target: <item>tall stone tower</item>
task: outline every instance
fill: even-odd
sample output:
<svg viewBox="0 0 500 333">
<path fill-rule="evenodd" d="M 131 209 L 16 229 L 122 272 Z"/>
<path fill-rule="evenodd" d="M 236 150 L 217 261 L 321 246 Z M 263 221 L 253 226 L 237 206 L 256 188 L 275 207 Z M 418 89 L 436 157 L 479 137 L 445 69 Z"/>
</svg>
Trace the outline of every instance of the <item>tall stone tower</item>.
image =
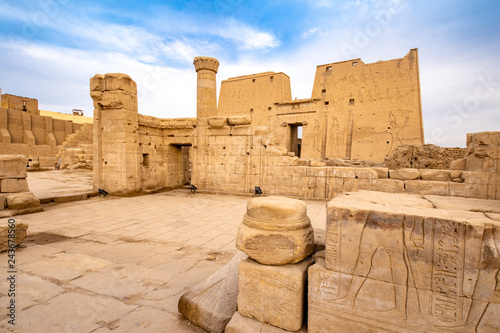
<svg viewBox="0 0 500 333">
<path fill-rule="evenodd" d="M 216 76 L 219 64 L 218 60 L 210 57 L 196 57 L 193 62 L 197 75 L 197 117 L 202 117 L 217 116 L 217 105 L 216 82 Z"/>
</svg>

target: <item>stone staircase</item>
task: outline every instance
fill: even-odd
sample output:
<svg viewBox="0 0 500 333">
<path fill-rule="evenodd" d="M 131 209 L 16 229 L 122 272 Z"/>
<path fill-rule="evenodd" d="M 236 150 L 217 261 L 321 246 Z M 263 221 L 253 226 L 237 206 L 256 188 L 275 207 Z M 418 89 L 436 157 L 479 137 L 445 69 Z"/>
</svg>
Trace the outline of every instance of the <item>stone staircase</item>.
<svg viewBox="0 0 500 333">
<path fill-rule="evenodd" d="M 69 136 L 62 146 L 59 151 L 58 158 L 60 158 L 60 169 L 86 169 L 93 170 L 93 126 L 90 124 L 84 124 L 80 130 Z"/>
</svg>

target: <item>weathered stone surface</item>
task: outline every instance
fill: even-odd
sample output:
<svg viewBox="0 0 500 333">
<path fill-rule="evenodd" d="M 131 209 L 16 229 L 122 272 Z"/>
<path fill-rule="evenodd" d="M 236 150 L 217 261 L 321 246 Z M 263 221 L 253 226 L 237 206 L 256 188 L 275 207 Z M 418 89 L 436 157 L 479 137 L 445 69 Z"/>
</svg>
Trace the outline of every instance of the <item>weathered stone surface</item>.
<svg viewBox="0 0 500 333">
<path fill-rule="evenodd" d="M 208 124 L 210 128 L 222 128 L 228 125 L 227 122 L 227 118 L 225 117 L 213 116 L 208 118 Z"/>
<path fill-rule="evenodd" d="M 389 177 L 389 170 L 388 168 L 378 167 L 373 167 L 370 169 L 372 169 L 377 172 L 378 176 L 378 178 L 383 179 L 385 179 Z"/>
<path fill-rule="evenodd" d="M 430 169 L 420 169 L 419 171 L 422 180 L 437 181 L 449 181 L 451 180 L 450 176 L 452 171 L 448 170 Z"/>
<path fill-rule="evenodd" d="M 466 159 L 457 159 L 459 160 L 455 160 L 450 163 L 450 169 L 453 170 L 465 170 L 466 168 Z"/>
<path fill-rule="evenodd" d="M 28 158 L 22 155 L 0 155 L 0 178 L 24 178 L 27 176 L 26 169 Z"/>
<path fill-rule="evenodd" d="M 445 148 L 430 144 L 420 145 L 411 145 L 405 144 L 397 147 L 392 154 L 386 158 L 384 165 L 392 169 L 408 168 L 427 169 L 448 169 L 452 161 L 463 158 L 466 152 L 466 148 Z"/>
<path fill-rule="evenodd" d="M 389 173 L 391 179 L 408 180 L 413 180 L 420 179 L 420 174 L 419 170 L 415 169 L 406 168 L 404 169 L 390 170 Z"/>
<path fill-rule="evenodd" d="M 28 192 L 29 190 L 28 184 L 26 178 L 23 178 L 19 179 L 1 179 L 0 182 L 0 192 L 5 193 L 11 193 Z"/>
<path fill-rule="evenodd" d="M 232 116 L 227 118 L 228 123 L 233 126 L 236 125 L 247 125 L 251 124 L 252 120 L 250 116 Z"/>
<path fill-rule="evenodd" d="M 237 311 L 233 316 L 230 321 L 226 326 L 225 333 L 282 333 L 291 332 L 268 324 L 266 324 L 261 322 L 254 319 L 248 318 L 243 316 Z M 302 333 L 307 333 L 307 328 L 303 327 L 297 332 Z"/>
<path fill-rule="evenodd" d="M 309 258 L 299 263 L 279 266 L 262 265 L 250 259 L 241 262 L 239 269 L 239 281 L 238 310 L 241 315 L 291 331 L 296 331 L 302 328 L 304 318 L 305 300 L 307 273 L 307 269 L 312 263 L 312 258 Z"/>
<path fill-rule="evenodd" d="M 339 196 L 327 204 L 327 238 L 325 264 L 320 261 L 309 270 L 309 332 L 329 332 L 332 326 L 342 331 L 417 332 L 470 332 L 479 331 L 490 332 L 496 324 L 499 313 L 500 295 L 498 291 L 496 277 L 500 267 L 500 225 L 483 213 L 432 208 L 435 204 L 419 196 L 413 196 L 372 192 L 370 197 L 365 193 L 352 193 L 348 196 Z"/>
<path fill-rule="evenodd" d="M 41 207 L 40 201 L 30 192 L 26 192 L 22 193 L 9 195 L 6 196 L 7 207 L 10 209 L 16 210 L 28 208 L 33 207 Z"/>
<path fill-rule="evenodd" d="M 333 177 L 342 178 L 356 178 L 356 168 L 346 167 L 335 167 L 333 173 Z"/>
<path fill-rule="evenodd" d="M 413 180 L 407 180 L 403 183 L 405 183 L 405 187 L 406 193 L 412 194 L 431 195 L 441 195 L 445 196 L 449 195 L 449 183 L 442 181 L 435 181 Z"/>
<path fill-rule="evenodd" d="M 22 222 L 18 220 L 8 219 L 10 220 L 4 219 L 0 228 L 0 253 L 7 250 L 12 249 L 22 243 L 26 236 L 28 227 L 28 224 Z M 10 222 L 15 221 L 15 224 Z M 14 225 L 14 228 L 9 227 Z M 15 238 L 9 238 L 13 236 Z M 9 244 L 9 239 L 11 241 Z"/>
<path fill-rule="evenodd" d="M 223 332 L 226 325 L 237 310 L 238 284 L 238 271 L 241 261 L 249 257 L 243 252 L 238 251 L 231 261 L 221 269 L 208 278 L 204 281 L 194 286 L 180 297 L 177 309 L 193 323 L 212 333 L 218 333 Z"/>
<path fill-rule="evenodd" d="M 314 248 L 314 233 L 307 212 L 307 206 L 303 201 L 281 197 L 262 197 L 248 200 L 247 211 L 239 228 L 236 240 L 236 247 L 246 253 L 253 259 L 263 264 L 272 265 L 281 265 L 299 262 L 311 254 Z"/>
</svg>

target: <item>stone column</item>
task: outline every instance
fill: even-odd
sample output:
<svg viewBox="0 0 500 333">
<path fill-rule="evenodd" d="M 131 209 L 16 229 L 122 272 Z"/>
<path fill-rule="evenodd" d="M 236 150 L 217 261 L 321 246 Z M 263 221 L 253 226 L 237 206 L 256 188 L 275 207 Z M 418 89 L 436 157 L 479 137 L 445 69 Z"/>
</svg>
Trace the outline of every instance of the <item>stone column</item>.
<svg viewBox="0 0 500 333">
<path fill-rule="evenodd" d="M 111 194 L 120 195 L 128 195 L 140 191 L 140 159 L 138 133 L 138 118 L 137 87 L 135 82 L 126 74 L 112 73 L 103 75 L 98 74 L 90 79 L 90 94 L 94 102 L 94 189 L 101 188 Z"/>
<path fill-rule="evenodd" d="M 216 74 L 218 69 L 219 63 L 217 59 L 209 57 L 196 57 L 193 62 L 197 75 L 197 117 L 203 117 L 216 116 L 217 114 L 216 78 Z"/>
</svg>

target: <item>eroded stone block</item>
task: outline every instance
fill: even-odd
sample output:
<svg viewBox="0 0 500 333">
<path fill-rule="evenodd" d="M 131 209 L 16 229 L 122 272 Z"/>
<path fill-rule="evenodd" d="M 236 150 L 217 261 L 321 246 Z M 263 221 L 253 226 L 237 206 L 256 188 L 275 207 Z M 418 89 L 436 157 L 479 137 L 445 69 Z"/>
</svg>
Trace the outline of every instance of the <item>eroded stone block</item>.
<svg viewBox="0 0 500 333">
<path fill-rule="evenodd" d="M 7 250 L 12 249 L 22 243 L 26 236 L 29 225 L 18 220 L 12 219 L 4 219 L 0 228 L 0 253 Z M 14 228 L 9 227 L 14 225 Z M 13 220 L 16 223 L 12 223 Z M 9 240 L 11 241 L 9 244 Z M 11 235 L 11 237 L 8 236 Z"/>
<path fill-rule="evenodd" d="M 6 196 L 7 206 L 10 209 L 17 210 L 32 207 L 37 207 L 41 206 L 40 202 L 32 193 L 28 192 L 29 193 L 24 193 L 8 195 Z"/>
<path fill-rule="evenodd" d="M 312 259 L 308 258 L 299 263 L 277 266 L 262 265 L 249 258 L 241 263 L 239 270 L 239 282 L 238 311 L 244 316 L 288 330 L 293 331 L 298 331 L 303 326 L 305 303 L 305 294 L 307 274 L 307 269 L 312 263 Z"/>
<path fill-rule="evenodd" d="M 451 179 L 451 171 L 449 170 L 428 169 L 421 169 L 419 170 L 421 177 L 422 180 L 435 181 L 450 181 Z"/>
<path fill-rule="evenodd" d="M 389 175 L 391 179 L 408 180 L 413 180 L 420 179 L 420 173 L 418 169 L 417 169 L 406 168 L 406 169 L 389 170 Z"/>
<path fill-rule="evenodd" d="M 25 178 L 27 175 L 26 170 L 28 159 L 26 156 L 20 155 L 0 155 L 0 178 Z"/>
<path fill-rule="evenodd" d="M 217 272 L 200 283 L 192 287 L 185 293 L 181 297 L 178 304 L 178 311 L 188 318 L 193 323 L 212 333 L 218 333 L 223 332 L 226 325 L 237 310 L 238 282 L 238 271 L 241 261 L 249 258 L 246 254 L 238 251 L 231 261 Z"/>
<path fill-rule="evenodd" d="M 261 197 L 248 200 L 247 211 L 239 228 L 236 240 L 236 247 L 260 263 L 268 265 L 282 265 L 301 261 L 312 253 L 314 246 L 314 233 L 307 212 L 307 206 L 303 201 L 281 197 Z"/>
<path fill-rule="evenodd" d="M 286 333 L 291 331 L 286 330 L 267 324 L 261 322 L 247 317 L 242 316 L 238 311 L 233 316 L 230 321 L 226 326 L 225 333 Z M 303 326 L 297 333 L 307 333 L 307 329 Z"/>
</svg>

